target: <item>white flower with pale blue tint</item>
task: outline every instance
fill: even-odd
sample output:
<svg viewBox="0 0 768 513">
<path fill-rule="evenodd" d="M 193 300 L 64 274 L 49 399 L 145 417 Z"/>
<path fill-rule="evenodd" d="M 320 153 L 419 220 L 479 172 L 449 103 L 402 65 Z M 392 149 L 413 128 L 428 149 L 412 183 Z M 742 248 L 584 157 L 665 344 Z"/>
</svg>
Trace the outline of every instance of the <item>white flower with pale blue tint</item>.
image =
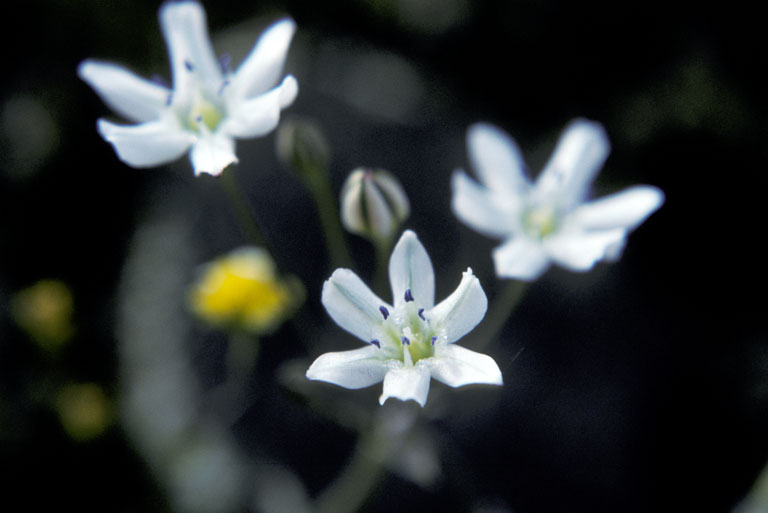
<svg viewBox="0 0 768 513">
<path fill-rule="evenodd" d="M 467 269 L 457 289 L 438 304 L 434 304 L 435 286 L 432 262 L 413 231 L 406 231 L 395 246 L 389 262 L 389 274 L 394 301 L 392 306 L 376 296 L 357 275 L 347 269 L 337 269 L 323 286 L 322 302 L 329 314 L 339 326 L 368 344 L 364 347 L 348 351 L 326 353 L 317 358 L 305 374 L 309 379 L 329 382 L 351 389 L 364 388 L 383 381 L 383 392 L 379 400 L 382 405 L 390 396 L 404 401 L 413 400 L 422 406 L 426 403 L 431 377 L 452 387 L 476 383 L 502 385 L 502 375 L 495 361 L 489 356 L 468 350 L 454 343 L 474 328 L 486 314 L 487 300 L 478 279 Z"/>
<path fill-rule="evenodd" d="M 196 175 L 203 173 L 219 175 L 227 165 L 239 162 L 235 153 L 235 138 L 251 138 L 265 135 L 277 126 L 281 110 L 293 103 L 298 90 L 295 78 L 289 75 L 280 80 L 288 48 L 295 30 L 295 23 L 289 19 L 280 20 L 268 28 L 236 71 L 230 72 L 225 58 L 217 59 L 208 36 L 205 13 L 201 5 L 194 1 L 164 3 L 159 14 L 161 27 L 169 52 L 174 89 L 140 78 L 122 66 L 95 60 L 86 60 L 79 65 L 78 73 L 114 111 L 137 124 L 124 126 L 100 118 L 97 127 L 102 137 L 113 145 L 120 159 L 130 166 L 141 168 L 158 166 L 176 160 L 188 151 Z"/>
<path fill-rule="evenodd" d="M 553 262 L 574 271 L 588 271 L 600 260 L 615 260 L 620 256 L 629 233 L 662 205 L 665 196 L 661 190 L 653 186 L 639 185 L 593 201 L 586 201 L 589 187 L 608 155 L 610 146 L 603 127 L 598 123 L 578 118 L 567 126 L 550 159 L 534 183 L 529 180 L 519 148 L 507 134 L 489 124 L 476 124 L 469 128 L 467 140 L 470 161 L 481 182 L 477 183 L 460 170 L 453 174 L 453 210 L 460 220 L 483 234 L 504 239 L 504 243 L 493 251 L 496 274 L 500 277 L 531 281 L 539 277 Z"/>
</svg>

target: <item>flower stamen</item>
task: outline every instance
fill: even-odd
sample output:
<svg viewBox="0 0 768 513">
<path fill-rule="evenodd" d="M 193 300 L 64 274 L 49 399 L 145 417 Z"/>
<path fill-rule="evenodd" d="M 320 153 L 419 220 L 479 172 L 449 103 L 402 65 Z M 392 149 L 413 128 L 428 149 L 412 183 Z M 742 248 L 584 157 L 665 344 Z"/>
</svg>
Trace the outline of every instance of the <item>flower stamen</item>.
<svg viewBox="0 0 768 513">
<path fill-rule="evenodd" d="M 230 80 L 228 79 L 224 79 L 226 80 L 223 80 L 217 92 L 217 95 L 220 96 L 223 94 L 225 88 L 230 84 Z"/>
<path fill-rule="evenodd" d="M 222 73 L 226 75 L 230 73 L 231 69 L 230 70 L 230 65 L 232 60 L 231 55 L 225 53 L 220 56 L 219 61 Z"/>
</svg>

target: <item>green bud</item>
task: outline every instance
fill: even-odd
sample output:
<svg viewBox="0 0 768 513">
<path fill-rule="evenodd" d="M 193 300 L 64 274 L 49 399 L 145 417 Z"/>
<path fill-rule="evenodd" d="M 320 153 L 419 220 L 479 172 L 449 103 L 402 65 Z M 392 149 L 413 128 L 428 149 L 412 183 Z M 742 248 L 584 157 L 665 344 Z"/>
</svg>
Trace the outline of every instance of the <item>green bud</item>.
<svg viewBox="0 0 768 513">
<path fill-rule="evenodd" d="M 278 157 L 285 167 L 295 172 L 304 179 L 311 179 L 319 173 L 326 173 L 330 157 L 330 148 L 319 126 L 313 121 L 305 119 L 290 118 L 283 121 L 278 128 L 276 136 L 276 149 Z"/>
<path fill-rule="evenodd" d="M 408 217 L 410 210 L 408 199 L 400 183 L 395 176 L 383 169 L 356 168 L 349 176 L 341 190 L 341 215 L 342 223 L 348 231 L 365 237 L 375 241 L 387 241 L 391 239 L 404 220 Z"/>
</svg>

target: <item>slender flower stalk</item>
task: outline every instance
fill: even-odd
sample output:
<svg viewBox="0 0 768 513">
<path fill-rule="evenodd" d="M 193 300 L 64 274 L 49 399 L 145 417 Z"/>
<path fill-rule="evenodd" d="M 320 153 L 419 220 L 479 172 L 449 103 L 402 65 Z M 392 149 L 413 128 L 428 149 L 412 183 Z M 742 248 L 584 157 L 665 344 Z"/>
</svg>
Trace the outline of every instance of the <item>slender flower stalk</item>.
<svg viewBox="0 0 768 513">
<path fill-rule="evenodd" d="M 137 124 L 121 125 L 99 118 L 97 125 L 100 135 L 114 146 L 119 158 L 128 165 L 139 168 L 154 167 L 174 161 L 188 152 L 196 175 L 203 173 L 218 175 L 228 166 L 239 161 L 235 153 L 235 139 L 259 137 L 271 132 L 278 125 L 281 110 L 294 102 L 298 89 L 295 78 L 289 75 L 280 80 L 288 47 L 296 28 L 292 19 L 282 19 L 268 28 L 236 71 L 228 70 L 228 60 L 216 58 L 208 35 L 204 8 L 196 1 L 165 2 L 159 12 L 161 28 L 168 47 L 173 81 L 172 89 L 137 76 L 122 66 L 91 59 L 83 61 L 78 68 L 78 73 L 114 111 Z"/>
<path fill-rule="evenodd" d="M 291 118 L 282 123 L 277 132 L 276 143 L 277 153 L 284 166 L 298 177 L 311 193 L 316 205 L 319 219 L 324 233 L 327 250 L 333 266 L 348 267 L 351 263 L 345 238 L 339 220 L 339 213 L 329 180 L 330 148 L 319 125 L 312 120 Z"/>
<path fill-rule="evenodd" d="M 230 171 L 220 177 L 221 183 L 229 201 L 232 211 L 236 218 L 243 235 L 248 239 L 250 243 L 256 246 L 264 246 L 266 243 L 261 226 L 233 170 Z"/>
<path fill-rule="evenodd" d="M 404 401 L 413 400 L 422 406 L 426 403 L 431 377 L 453 387 L 476 383 L 502 385 L 502 375 L 495 361 L 489 356 L 468 350 L 454 343 L 470 331 L 482 320 L 487 308 L 487 300 L 478 279 L 467 269 L 457 289 L 436 306 L 434 302 L 435 286 L 433 268 L 429 257 L 414 232 L 408 230 L 403 234 L 393 250 L 389 265 L 389 275 L 394 301 L 393 306 L 380 299 L 349 269 L 337 269 L 323 286 L 322 302 L 329 314 L 339 326 L 366 342 L 367 346 L 356 350 L 326 353 L 317 358 L 307 371 L 308 379 L 330 382 L 351 389 L 363 388 L 383 381 L 383 392 L 379 399 L 381 405 L 391 396 Z"/>
<path fill-rule="evenodd" d="M 508 280 L 503 284 L 502 288 L 493 299 L 491 308 L 486 316 L 485 320 L 472 337 L 475 341 L 475 349 L 485 349 L 493 340 L 497 340 L 498 334 L 524 297 L 528 286 L 528 282 L 517 280 Z"/>
<path fill-rule="evenodd" d="M 577 119 L 566 128 L 550 160 L 534 183 L 528 179 L 520 152 L 515 142 L 499 129 L 486 124 L 477 124 L 470 127 L 467 138 L 470 159 L 482 183 L 477 183 L 460 170 L 453 174 L 453 209 L 458 218 L 481 233 L 505 240 L 492 254 L 498 277 L 534 281 L 554 262 L 574 271 L 588 271 L 600 260 L 615 260 L 619 258 L 629 233 L 663 204 L 665 194 L 656 187 L 645 185 L 635 186 L 595 201 L 586 201 L 587 190 L 609 153 L 609 143 L 602 126 L 595 122 Z"/>
</svg>

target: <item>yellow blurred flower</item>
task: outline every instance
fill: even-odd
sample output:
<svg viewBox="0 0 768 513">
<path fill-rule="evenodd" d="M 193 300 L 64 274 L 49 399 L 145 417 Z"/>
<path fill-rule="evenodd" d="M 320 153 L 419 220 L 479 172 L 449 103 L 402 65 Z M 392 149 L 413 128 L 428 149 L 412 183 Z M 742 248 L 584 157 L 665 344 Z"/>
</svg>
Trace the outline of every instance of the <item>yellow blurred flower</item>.
<svg viewBox="0 0 768 513">
<path fill-rule="evenodd" d="M 103 433 L 110 423 L 112 416 L 112 407 L 110 402 L 103 390 L 99 385 L 92 383 L 84 383 L 82 384 L 70 384 L 63 387 L 57 395 L 55 405 L 63 428 L 71 438 L 81 441 L 91 439 Z"/>
<path fill-rule="evenodd" d="M 72 293 L 66 284 L 57 280 L 40 280 L 31 286 L 18 292 L 12 299 L 11 310 L 14 320 L 30 337 L 47 350 L 54 350 L 68 341 L 74 333 L 74 328 L 72 324 L 72 315 L 74 310 Z"/>
<path fill-rule="evenodd" d="M 293 312 L 303 299 L 303 287 L 295 277 L 280 278 L 277 274 L 275 265 L 267 251 L 258 247 L 242 247 L 204 266 L 199 278 L 190 290 L 190 303 L 192 311 L 203 320 L 215 325 L 258 334 L 266 333 L 274 329 Z"/>
</svg>

